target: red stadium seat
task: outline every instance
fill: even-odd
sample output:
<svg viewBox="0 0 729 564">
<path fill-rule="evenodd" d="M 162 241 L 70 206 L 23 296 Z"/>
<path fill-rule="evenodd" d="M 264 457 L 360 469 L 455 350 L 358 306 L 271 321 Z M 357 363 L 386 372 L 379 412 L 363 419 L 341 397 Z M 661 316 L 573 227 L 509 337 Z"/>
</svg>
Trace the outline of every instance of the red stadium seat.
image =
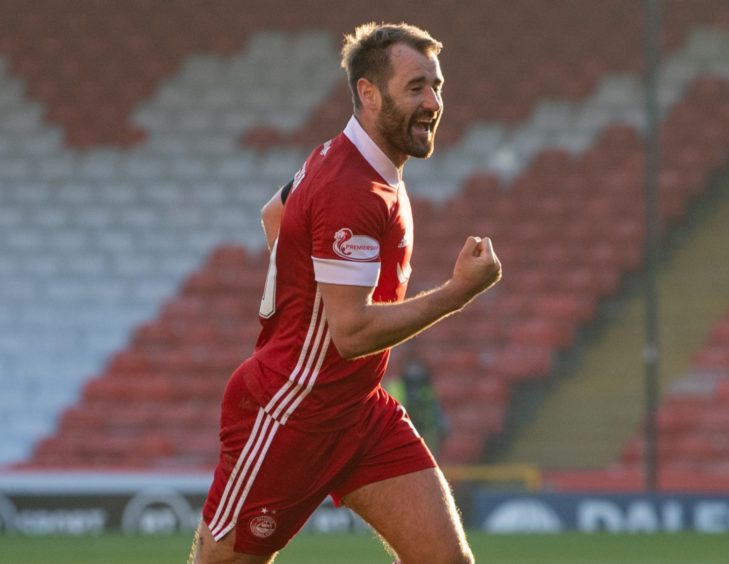
<svg viewBox="0 0 729 564">
<path fill-rule="evenodd" d="M 478 461 L 483 454 L 484 438 L 474 433 L 462 432 L 452 432 L 443 442 L 440 449 L 439 456 L 446 464 L 453 464 L 472 463 Z"/>
<path fill-rule="evenodd" d="M 497 374 L 501 374 L 511 381 L 519 381 L 543 378 L 548 374 L 551 368 L 553 351 L 550 347 L 510 344 L 495 352 L 493 360 L 488 369 Z"/>
<path fill-rule="evenodd" d="M 509 329 L 509 341 L 518 345 L 537 346 L 558 349 L 565 349 L 574 341 L 575 327 L 569 320 L 557 317 L 552 318 L 540 315 L 540 317 L 514 321 Z"/>
</svg>

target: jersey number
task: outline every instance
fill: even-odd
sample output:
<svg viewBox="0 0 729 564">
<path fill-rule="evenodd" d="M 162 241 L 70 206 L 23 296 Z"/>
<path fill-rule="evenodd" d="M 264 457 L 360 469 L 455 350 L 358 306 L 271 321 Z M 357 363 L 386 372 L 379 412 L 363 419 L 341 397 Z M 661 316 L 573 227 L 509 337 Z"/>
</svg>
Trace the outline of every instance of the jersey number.
<svg viewBox="0 0 729 564">
<path fill-rule="evenodd" d="M 276 254 L 278 239 L 274 243 L 270 255 L 269 264 L 262 297 L 259 310 L 260 317 L 265 318 L 270 318 L 275 312 L 276 273 L 277 275 L 276 258 Z"/>
</svg>

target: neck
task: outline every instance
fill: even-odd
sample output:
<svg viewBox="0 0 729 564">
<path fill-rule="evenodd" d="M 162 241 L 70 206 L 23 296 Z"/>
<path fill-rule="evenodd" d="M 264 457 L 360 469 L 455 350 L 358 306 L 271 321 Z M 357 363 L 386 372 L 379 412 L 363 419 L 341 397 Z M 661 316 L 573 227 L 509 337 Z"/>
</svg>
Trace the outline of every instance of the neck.
<svg viewBox="0 0 729 564">
<path fill-rule="evenodd" d="M 376 124 L 376 118 L 361 110 L 355 111 L 354 116 L 365 131 L 373 141 L 395 166 L 402 176 L 404 166 L 407 161 L 409 156 L 394 148 L 381 134 Z"/>
</svg>

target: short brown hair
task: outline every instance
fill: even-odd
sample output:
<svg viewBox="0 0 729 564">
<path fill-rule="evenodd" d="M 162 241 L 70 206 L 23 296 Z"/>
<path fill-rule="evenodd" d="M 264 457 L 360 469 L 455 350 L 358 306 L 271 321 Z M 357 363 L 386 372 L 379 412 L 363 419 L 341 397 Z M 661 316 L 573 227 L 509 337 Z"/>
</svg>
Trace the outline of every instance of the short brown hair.
<svg viewBox="0 0 729 564">
<path fill-rule="evenodd" d="M 389 54 L 389 48 L 394 44 L 403 43 L 426 55 L 434 54 L 438 55 L 442 48 L 442 43 L 433 38 L 428 32 L 415 26 L 404 23 L 396 24 L 378 24 L 371 22 L 358 26 L 353 33 L 345 35 L 342 56 L 341 66 L 346 70 L 355 110 L 359 108 L 361 104 L 357 91 L 357 83 L 360 78 L 365 78 L 383 90 L 392 74 L 392 70 Z"/>
</svg>

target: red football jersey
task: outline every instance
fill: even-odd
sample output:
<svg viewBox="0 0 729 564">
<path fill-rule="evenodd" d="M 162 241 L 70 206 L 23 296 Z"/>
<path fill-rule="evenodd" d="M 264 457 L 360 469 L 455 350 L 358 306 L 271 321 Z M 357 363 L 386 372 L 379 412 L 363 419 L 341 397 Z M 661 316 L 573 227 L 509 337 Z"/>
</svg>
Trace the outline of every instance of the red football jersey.
<svg viewBox="0 0 729 564">
<path fill-rule="evenodd" d="M 404 184 L 396 168 L 353 117 L 341 134 L 314 150 L 296 176 L 285 205 L 278 238 L 271 254 L 271 262 L 260 310 L 262 328 L 254 354 L 258 367 L 245 383 L 268 413 L 281 423 L 309 430 L 330 430 L 350 425 L 366 400 L 379 386 L 388 361 L 389 350 L 353 360 L 342 359 L 332 342 L 317 282 L 374 287 L 373 302 L 403 301 L 409 276 L 413 237 L 412 212 Z"/>
</svg>

